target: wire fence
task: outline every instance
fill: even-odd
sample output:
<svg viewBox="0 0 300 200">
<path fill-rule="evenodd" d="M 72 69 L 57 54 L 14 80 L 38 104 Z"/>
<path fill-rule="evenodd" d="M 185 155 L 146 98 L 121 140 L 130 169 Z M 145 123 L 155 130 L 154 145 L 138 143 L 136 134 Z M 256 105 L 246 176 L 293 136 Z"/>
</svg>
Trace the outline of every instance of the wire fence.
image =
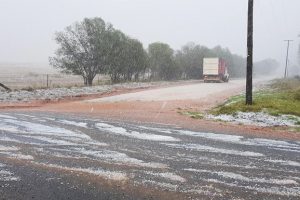
<svg viewBox="0 0 300 200">
<path fill-rule="evenodd" d="M 82 86 L 83 84 L 83 80 L 81 76 L 72 75 L 60 74 L 42 74 L 30 73 L 25 75 L 13 74 L 0 74 L 0 83 L 2 83 L 8 87 L 12 89 L 26 89 L 33 88 L 31 89 L 48 88 L 66 87 L 77 86 Z M 101 76 L 97 76 L 94 80 L 95 85 L 96 84 L 100 84 L 101 82 L 106 80 L 106 77 Z"/>
</svg>

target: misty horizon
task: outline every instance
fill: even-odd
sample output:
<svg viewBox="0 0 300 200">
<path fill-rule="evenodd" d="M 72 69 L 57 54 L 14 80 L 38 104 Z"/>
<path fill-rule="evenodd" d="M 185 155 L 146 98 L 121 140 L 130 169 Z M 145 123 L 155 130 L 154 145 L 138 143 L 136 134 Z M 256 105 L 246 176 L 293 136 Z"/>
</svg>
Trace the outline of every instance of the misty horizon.
<svg viewBox="0 0 300 200">
<path fill-rule="evenodd" d="M 157 41 L 169 44 L 174 50 L 178 50 L 184 45 L 191 42 L 210 48 L 220 45 L 224 48 L 228 48 L 232 53 L 246 57 L 247 6 L 247 1 L 233 0 L 222 1 L 218 0 L 206 1 L 197 1 L 191 0 L 182 2 L 178 0 L 173 1 L 167 0 L 163 2 L 146 0 L 140 1 L 135 0 L 89 1 L 76 0 L 52 1 L 41 2 L 36 0 L 29 0 L 25 2 L 3 0 L 0 15 L 4 20 L 0 22 L 2 29 L 0 35 L 0 63 L 33 63 L 48 64 L 48 58 L 53 55 L 57 47 L 54 38 L 55 32 L 61 31 L 68 26 L 87 17 L 100 17 L 128 35 L 141 41 L 146 49 L 149 44 Z M 258 61 L 268 58 L 273 58 L 283 64 L 286 53 L 286 43 L 282 40 L 293 39 L 290 50 L 290 65 L 296 64 L 296 55 L 299 43 L 297 36 L 300 32 L 297 22 L 300 18 L 300 14 L 297 10 L 300 6 L 300 2 L 296 0 L 287 1 L 281 0 L 267 0 L 263 1 L 255 1 L 254 28 L 254 60 Z"/>
</svg>

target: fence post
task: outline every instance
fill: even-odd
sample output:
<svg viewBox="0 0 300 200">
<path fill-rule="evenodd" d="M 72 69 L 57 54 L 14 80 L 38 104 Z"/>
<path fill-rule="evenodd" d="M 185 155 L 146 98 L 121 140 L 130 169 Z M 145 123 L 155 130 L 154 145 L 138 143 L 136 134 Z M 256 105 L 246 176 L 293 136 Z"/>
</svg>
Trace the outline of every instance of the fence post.
<svg viewBox="0 0 300 200">
<path fill-rule="evenodd" d="M 49 88 L 49 75 L 47 73 L 47 88 Z"/>
</svg>

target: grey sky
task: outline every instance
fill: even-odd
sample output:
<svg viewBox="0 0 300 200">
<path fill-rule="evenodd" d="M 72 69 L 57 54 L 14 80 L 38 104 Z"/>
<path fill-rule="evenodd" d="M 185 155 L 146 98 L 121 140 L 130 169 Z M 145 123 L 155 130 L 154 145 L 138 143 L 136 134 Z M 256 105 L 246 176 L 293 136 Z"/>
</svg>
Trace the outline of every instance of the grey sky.
<svg viewBox="0 0 300 200">
<path fill-rule="evenodd" d="M 165 42 L 171 45 L 174 49 L 178 49 L 183 45 L 190 41 L 210 47 L 221 45 L 228 48 L 233 52 L 245 56 L 246 46 L 247 0 L 0 0 L 0 62 L 37 62 L 48 63 L 48 57 L 53 55 L 56 45 L 53 39 L 55 31 L 59 31 L 76 21 L 81 20 L 85 17 L 100 17 L 129 35 L 140 40 L 146 48 L 149 43 L 157 41 Z M 271 57 L 280 61 L 284 60 L 286 44 L 282 40 L 291 39 L 295 40 L 291 47 L 291 62 L 295 62 L 297 47 L 300 40 L 296 37 L 300 32 L 300 0 L 255 0 L 255 60 Z"/>
</svg>

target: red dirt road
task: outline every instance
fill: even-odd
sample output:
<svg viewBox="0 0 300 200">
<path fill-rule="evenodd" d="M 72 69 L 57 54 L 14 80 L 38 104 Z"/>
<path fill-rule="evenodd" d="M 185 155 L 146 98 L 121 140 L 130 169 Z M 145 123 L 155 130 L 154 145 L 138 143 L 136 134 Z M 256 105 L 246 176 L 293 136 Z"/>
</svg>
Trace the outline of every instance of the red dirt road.
<svg viewBox="0 0 300 200">
<path fill-rule="evenodd" d="M 76 101 L 72 100 L 68 100 L 61 102 L 33 103 L 30 108 L 20 108 L 27 111 L 56 112 L 78 114 L 95 118 L 99 117 L 114 120 L 168 124 L 188 129 L 203 131 L 236 134 L 240 134 L 259 137 L 300 140 L 300 134 L 295 132 L 291 132 L 283 130 L 275 130 L 271 128 L 264 128 L 260 127 L 236 125 L 228 123 L 195 119 L 177 113 L 181 110 L 198 111 L 204 111 L 222 103 L 231 96 L 241 93 L 244 89 L 242 80 L 237 80 L 230 84 L 217 84 L 218 88 L 210 84 L 196 83 L 183 86 L 174 86 L 166 88 L 134 91 L 124 94 L 120 91 L 110 94 L 100 96 L 84 97 Z M 181 93 L 180 98 L 176 98 L 163 100 L 160 97 L 171 91 L 176 91 L 176 87 L 181 90 L 184 89 L 188 90 L 192 88 L 200 91 L 189 91 L 195 93 L 200 92 L 203 93 L 197 98 L 184 99 L 184 93 Z M 204 90 L 207 86 L 211 90 Z M 103 97 L 105 98 L 95 100 L 93 99 Z M 137 99 L 141 96 L 141 100 Z M 85 101 L 92 99 L 92 101 Z M 87 99 L 84 101 L 81 99 Z M 210 91 L 215 89 L 215 91 Z"/>
</svg>

